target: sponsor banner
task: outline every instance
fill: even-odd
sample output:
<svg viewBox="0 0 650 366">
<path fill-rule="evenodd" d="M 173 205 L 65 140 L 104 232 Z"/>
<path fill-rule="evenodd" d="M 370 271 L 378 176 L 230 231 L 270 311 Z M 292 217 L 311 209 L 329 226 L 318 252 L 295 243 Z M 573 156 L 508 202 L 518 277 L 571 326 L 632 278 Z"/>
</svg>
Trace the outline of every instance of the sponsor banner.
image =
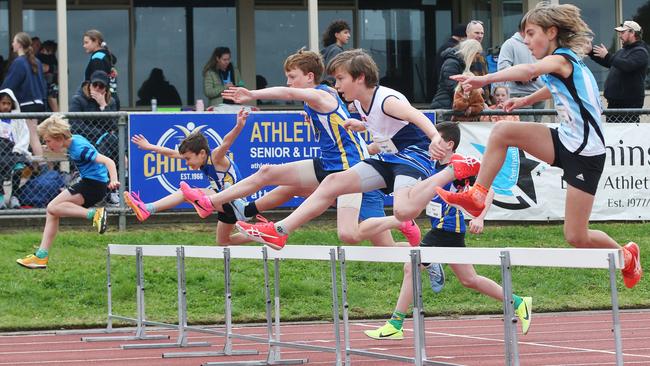
<svg viewBox="0 0 650 366">
<path fill-rule="evenodd" d="M 293 111 L 288 113 L 278 112 L 269 113 L 255 112 L 250 114 L 244 128 L 230 150 L 243 178 L 253 174 L 264 164 L 281 164 L 320 156 L 320 150 L 315 140 L 310 122 L 306 121 L 303 113 Z M 150 143 L 176 150 L 181 141 L 193 131 L 200 130 L 205 134 L 212 150 L 219 145 L 226 134 L 235 126 L 236 114 L 207 113 L 203 114 L 191 113 L 161 114 L 145 113 L 139 114 L 135 113 L 130 115 L 129 124 L 129 136 L 142 135 L 147 138 Z M 177 191 L 181 180 L 195 187 L 210 187 L 209 182 L 202 172 L 190 170 L 185 161 L 181 159 L 172 159 L 150 151 L 141 150 L 130 141 L 129 146 L 129 169 L 130 189 L 139 193 L 143 202 L 152 202 Z M 249 196 L 249 200 L 256 200 L 275 187 L 269 186 Z M 302 202 L 303 198 L 295 198 L 282 206 L 287 207 L 296 207 Z M 434 113 L 426 113 L 430 119 L 435 120 Z M 369 133 L 364 133 L 364 138 L 369 141 Z M 189 208 L 190 204 L 184 204 L 180 207 Z M 391 204 L 392 200 L 388 196 L 387 203 Z"/>
<path fill-rule="evenodd" d="M 603 124 L 606 146 L 606 159 L 604 171 L 600 179 L 591 215 L 591 220 L 650 220 L 650 149 L 650 124 Z M 485 219 L 500 220 L 564 220 L 567 184 L 562 179 L 563 171 L 537 159 L 512 146 L 507 152 L 504 164 L 494 181 L 495 199 Z M 462 137 L 458 152 L 462 154 L 482 158 L 493 123 L 461 123 Z M 552 129 L 558 124 L 548 124 Z"/>
</svg>

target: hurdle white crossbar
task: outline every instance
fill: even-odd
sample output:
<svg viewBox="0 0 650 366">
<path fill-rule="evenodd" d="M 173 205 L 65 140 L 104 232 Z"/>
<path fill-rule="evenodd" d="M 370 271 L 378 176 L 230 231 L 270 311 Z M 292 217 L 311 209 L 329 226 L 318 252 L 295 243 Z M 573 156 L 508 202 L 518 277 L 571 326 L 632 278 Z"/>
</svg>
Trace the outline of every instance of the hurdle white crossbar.
<svg viewBox="0 0 650 366">
<path fill-rule="evenodd" d="M 484 265 L 501 265 L 500 255 L 504 250 L 509 252 L 511 265 L 517 266 L 559 267 L 566 268 L 598 268 L 605 269 L 609 268 L 608 254 L 614 254 L 616 259 L 616 268 L 623 268 L 623 254 L 617 249 L 587 249 L 565 248 L 459 248 L 427 247 L 417 247 L 420 252 L 421 261 L 425 263 L 434 262 L 442 263 Z M 415 248 L 397 247 L 373 247 L 341 246 L 345 251 L 347 261 L 382 262 L 404 263 L 410 260 L 410 251 Z"/>
<path fill-rule="evenodd" d="M 502 271 L 502 286 L 504 290 L 504 339 L 506 366 L 519 366 L 519 359 L 516 324 L 518 320 L 513 311 L 511 266 L 553 267 L 595 269 L 609 269 L 612 304 L 613 326 L 617 365 L 622 365 L 622 348 L 615 271 L 622 268 L 624 263 L 623 253 L 616 249 L 541 248 L 453 248 L 431 247 L 407 248 L 383 247 L 360 247 L 344 246 L 339 248 L 339 261 L 341 269 L 345 355 L 345 365 L 350 365 L 350 354 L 377 358 L 409 362 L 419 365 L 443 364 L 426 359 L 424 321 L 419 271 L 414 269 L 421 263 L 445 263 L 495 265 L 500 266 Z M 411 260 L 414 298 L 413 317 L 415 337 L 415 357 L 403 357 L 350 348 L 347 294 L 346 261 L 381 262 L 403 263 Z"/>
</svg>

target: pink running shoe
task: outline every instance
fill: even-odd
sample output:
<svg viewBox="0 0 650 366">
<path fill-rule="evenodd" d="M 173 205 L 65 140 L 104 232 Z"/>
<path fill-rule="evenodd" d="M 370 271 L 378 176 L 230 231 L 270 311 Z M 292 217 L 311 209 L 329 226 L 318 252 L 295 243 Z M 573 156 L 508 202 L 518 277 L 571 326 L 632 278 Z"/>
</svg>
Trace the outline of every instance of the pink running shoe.
<svg viewBox="0 0 650 366">
<path fill-rule="evenodd" d="M 418 247 L 421 241 L 421 233 L 420 229 L 415 220 L 408 220 L 410 221 L 405 221 L 400 224 L 399 229 L 402 233 L 407 239 L 409 243 L 412 247 Z"/>
<path fill-rule="evenodd" d="M 125 191 L 124 196 L 125 203 L 132 209 L 136 216 L 139 221 L 142 222 L 146 220 L 151 214 L 147 209 L 145 204 L 140 198 L 138 193 Z"/>
<path fill-rule="evenodd" d="M 280 250 L 285 246 L 288 236 L 279 234 L 276 230 L 273 222 L 260 222 L 255 224 L 247 223 L 243 221 L 237 221 L 236 226 L 238 230 L 252 240 L 266 245 L 276 250 Z"/>
<path fill-rule="evenodd" d="M 459 154 L 454 154 L 451 159 L 450 163 L 453 167 L 454 173 L 456 179 L 463 179 L 474 176 L 478 175 L 480 168 L 480 161 L 472 157 L 465 157 Z"/>
<path fill-rule="evenodd" d="M 186 182 L 182 181 L 180 184 L 180 188 L 182 192 L 184 197 L 187 201 L 193 205 L 196 211 L 201 218 L 205 218 L 209 216 L 213 213 L 214 209 L 208 197 L 202 190 L 195 188 L 191 188 Z"/>
</svg>

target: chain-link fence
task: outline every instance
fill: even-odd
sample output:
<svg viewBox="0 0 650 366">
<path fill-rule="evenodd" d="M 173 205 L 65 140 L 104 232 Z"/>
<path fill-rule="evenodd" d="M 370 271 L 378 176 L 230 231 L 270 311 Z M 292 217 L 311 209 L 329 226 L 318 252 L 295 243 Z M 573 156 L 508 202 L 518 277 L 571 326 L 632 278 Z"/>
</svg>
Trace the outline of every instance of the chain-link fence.
<svg viewBox="0 0 650 366">
<path fill-rule="evenodd" d="M 7 136 L 0 138 L 0 174 L 3 184 L 0 202 L 0 215 L 44 215 L 47 204 L 63 190 L 79 182 L 81 178 L 78 170 L 65 151 L 61 152 L 49 151 L 44 145 L 42 155 L 35 155 L 28 151 L 29 136 L 23 136 L 30 133 L 26 126 L 28 120 L 44 121 L 52 113 L 0 113 L 0 119 L 6 128 Z M 109 212 L 120 212 L 120 227 L 124 228 L 125 216 L 124 218 L 125 207 L 122 196 L 126 183 L 126 137 L 128 114 L 123 112 L 109 112 L 101 113 L 79 112 L 61 114 L 68 120 L 73 134 L 81 135 L 97 148 L 98 152 L 112 159 L 116 164 L 121 185 L 119 190 L 109 192 L 100 204 L 107 207 Z"/>
<path fill-rule="evenodd" d="M 57 153 L 45 150 L 41 156 L 20 153 L 21 149 L 16 149 L 14 142 L 0 136 L 0 174 L 3 184 L 0 202 L 0 217 L 7 217 L 29 215 L 43 217 L 48 203 L 64 189 L 74 184 L 80 179 L 78 171 L 66 153 Z M 62 114 L 70 122 L 72 133 L 82 135 L 96 147 L 99 152 L 111 158 L 116 164 L 121 185 L 119 189 L 108 194 L 100 205 L 106 206 L 111 214 L 119 214 L 119 229 L 125 229 L 126 214 L 130 212 L 123 200 L 123 192 L 129 189 L 127 169 L 128 124 L 129 112 L 116 112 L 94 113 L 81 112 Z M 627 123 L 650 122 L 650 109 L 618 109 L 604 111 L 602 118 L 605 123 Z M 557 112 L 553 109 L 524 109 L 506 113 L 502 111 L 485 110 L 479 115 L 484 117 L 516 115 L 522 118 L 528 116 L 541 122 L 558 122 Z M 22 113 L 16 114 L 0 113 L 0 120 L 7 125 L 24 123 L 29 119 L 45 120 L 51 113 Z M 436 110 L 436 121 L 447 121 L 460 113 L 447 110 Z M 24 145 L 24 152 L 29 149 Z M 26 127 L 21 131 L 28 131 Z"/>
</svg>

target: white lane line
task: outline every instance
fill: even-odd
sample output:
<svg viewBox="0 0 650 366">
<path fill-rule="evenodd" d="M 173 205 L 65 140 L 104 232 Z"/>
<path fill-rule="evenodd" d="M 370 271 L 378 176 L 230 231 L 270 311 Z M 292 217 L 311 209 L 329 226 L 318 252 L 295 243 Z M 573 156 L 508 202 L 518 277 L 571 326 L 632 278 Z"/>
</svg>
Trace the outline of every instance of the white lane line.
<svg viewBox="0 0 650 366">
<path fill-rule="evenodd" d="M 573 347 L 554 345 L 535 342 L 528 342 L 518 341 L 519 345 L 526 345 L 550 348 L 586 352 L 600 353 L 607 354 L 615 354 L 615 351 L 599 350 L 587 348 Z M 457 334 L 449 333 L 426 331 L 425 334 L 437 335 L 447 337 L 452 337 L 488 341 L 500 343 L 504 343 L 504 339 L 497 339 L 491 338 Z M 650 359 L 650 355 L 642 355 L 623 353 L 623 356 L 629 356 L 646 358 Z M 374 327 L 376 326 L 359 323 L 354 323 L 357 325 L 367 327 Z M 412 331 L 412 329 L 402 328 L 406 331 Z"/>
</svg>

